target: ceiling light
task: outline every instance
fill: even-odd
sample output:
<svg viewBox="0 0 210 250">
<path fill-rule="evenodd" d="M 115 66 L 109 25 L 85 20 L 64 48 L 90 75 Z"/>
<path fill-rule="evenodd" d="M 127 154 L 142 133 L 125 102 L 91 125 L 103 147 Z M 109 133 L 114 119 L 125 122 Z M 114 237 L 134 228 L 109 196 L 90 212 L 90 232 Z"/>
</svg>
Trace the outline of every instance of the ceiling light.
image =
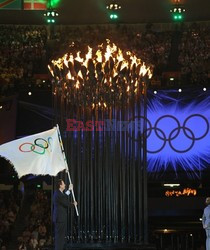
<svg viewBox="0 0 210 250">
<path fill-rule="evenodd" d="M 117 2 L 113 2 L 113 3 L 107 5 L 106 8 L 112 10 L 117 10 L 121 9 L 121 4 L 120 6 Z"/>
</svg>

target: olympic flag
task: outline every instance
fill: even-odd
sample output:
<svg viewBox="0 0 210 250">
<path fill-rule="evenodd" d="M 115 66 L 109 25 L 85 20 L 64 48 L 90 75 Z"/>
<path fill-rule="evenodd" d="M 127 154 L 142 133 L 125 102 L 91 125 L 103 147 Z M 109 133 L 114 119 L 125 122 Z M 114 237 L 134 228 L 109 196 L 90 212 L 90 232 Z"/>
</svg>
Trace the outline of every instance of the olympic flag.
<svg viewBox="0 0 210 250">
<path fill-rule="evenodd" d="M 37 175 L 45 175 L 56 176 L 58 172 L 66 169 L 66 165 L 61 148 L 58 133 L 56 126 L 55 128 L 36 134 L 19 139 L 0 145 L 0 155 L 5 158 L 9 160 L 13 165 L 20 179 L 24 175 L 30 174 Z"/>
</svg>

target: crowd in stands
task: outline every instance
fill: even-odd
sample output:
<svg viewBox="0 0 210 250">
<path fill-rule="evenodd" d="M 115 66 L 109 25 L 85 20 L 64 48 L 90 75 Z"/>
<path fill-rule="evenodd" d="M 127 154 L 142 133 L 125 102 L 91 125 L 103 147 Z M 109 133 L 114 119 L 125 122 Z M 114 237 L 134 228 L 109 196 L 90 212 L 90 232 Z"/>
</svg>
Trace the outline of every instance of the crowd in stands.
<svg viewBox="0 0 210 250">
<path fill-rule="evenodd" d="M 2 250 L 6 248 L 10 239 L 11 229 L 12 231 L 19 210 L 21 205 L 21 194 L 18 192 L 14 192 L 14 190 L 10 190 L 12 191 L 1 191 L 0 194 L 0 246 Z"/>
<path fill-rule="evenodd" d="M 139 57 L 154 69 L 154 77 L 161 80 L 162 74 L 166 71 L 171 52 L 174 48 L 172 47 L 173 31 L 155 31 L 152 26 L 145 25 L 144 30 L 140 29 L 138 25 L 112 25 L 72 26 L 57 26 L 52 33 L 47 26 L 42 25 L 36 26 L 0 25 L 0 92 L 4 93 L 5 89 L 18 87 L 21 83 L 33 83 L 35 74 L 48 74 L 47 64 L 51 59 L 61 55 L 68 50 L 69 46 L 74 43 L 73 51 L 83 51 L 84 47 L 98 45 L 104 42 L 108 38 L 123 50 L 131 50 Z M 208 80 L 209 68 L 209 63 L 210 31 L 208 26 L 203 28 L 201 24 L 192 24 L 191 26 L 180 30 L 182 34 L 180 43 L 178 47 L 179 58 L 177 63 L 180 64 L 180 73 L 184 82 L 199 83 L 204 83 Z"/>
<path fill-rule="evenodd" d="M 209 68 L 210 60 L 210 27 L 202 27 L 198 25 L 194 24 L 192 26 L 184 30 L 182 36 L 182 40 L 180 46 L 179 62 L 181 65 L 181 73 L 186 82 L 199 83 L 206 83 L 208 78 L 208 74 L 210 67 Z"/>
<path fill-rule="evenodd" d="M 21 236 L 18 237 L 19 246 L 18 247 L 19 250 L 38 250 L 45 249 L 51 245 L 52 245 L 51 228 L 51 210 L 50 203 L 51 205 L 50 199 L 47 194 L 43 191 L 42 190 L 38 190 L 34 195 L 33 203 L 32 203 L 30 208 L 30 212 L 26 217 L 24 222 L 22 223 L 25 223 L 25 228 Z"/>
<path fill-rule="evenodd" d="M 19 82 L 26 81 L 30 82 L 34 74 L 38 72 L 43 72 L 43 68 L 45 68 L 47 63 L 46 56 L 46 48 L 47 34 L 45 26 L 38 26 L 34 27 L 30 26 L 6 25 L 0 25 L 0 85 L 4 89 L 17 87 L 13 85 Z"/>
</svg>

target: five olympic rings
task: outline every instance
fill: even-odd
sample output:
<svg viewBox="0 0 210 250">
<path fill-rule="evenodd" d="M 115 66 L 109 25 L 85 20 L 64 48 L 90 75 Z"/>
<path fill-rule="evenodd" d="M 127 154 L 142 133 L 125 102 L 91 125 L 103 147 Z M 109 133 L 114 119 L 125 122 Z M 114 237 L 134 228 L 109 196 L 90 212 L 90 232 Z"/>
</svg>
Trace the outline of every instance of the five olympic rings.
<svg viewBox="0 0 210 250">
<path fill-rule="evenodd" d="M 29 142 L 24 143 L 19 146 L 19 150 L 22 152 L 28 153 L 29 152 L 33 152 L 37 154 L 41 154 L 41 155 L 45 154 L 46 149 L 49 149 L 50 152 L 52 152 L 51 142 L 53 141 L 52 137 L 48 137 L 48 139 L 46 140 L 42 138 L 38 138 L 34 140 L 34 144 L 33 144 Z"/>
<path fill-rule="evenodd" d="M 154 150 L 151 150 L 147 148 L 147 152 L 150 153 L 157 153 L 161 151 L 165 147 L 167 142 L 172 150 L 178 153 L 185 153 L 192 149 L 196 141 L 203 139 L 208 133 L 209 131 L 209 123 L 207 119 L 207 118 L 200 114 L 193 114 L 189 116 L 184 120 L 183 125 L 180 124 L 179 120 L 175 117 L 171 115 L 164 115 L 158 118 L 153 127 L 149 119 L 143 116 L 137 116 L 132 120 L 139 119 L 144 121 L 142 123 L 143 131 L 142 133 L 140 128 L 140 135 L 138 139 L 135 138 L 135 132 L 129 133 L 129 130 L 127 135 L 133 140 L 135 141 L 139 141 L 143 142 L 142 138 L 148 139 L 153 131 L 158 139 L 159 138 L 162 142 L 162 144 L 158 149 Z M 195 131 L 193 131 L 188 127 L 187 126 L 192 118 L 197 118 L 202 119 L 205 124 L 205 129 L 200 136 L 195 137 Z M 168 136 L 167 136 L 163 130 L 158 127 L 161 121 L 166 118 L 168 119 L 168 118 L 173 120 L 177 124 L 176 128 L 172 129 Z M 191 140 L 190 144 L 187 148 L 183 149 L 179 149 L 174 146 L 173 141 L 175 139 L 179 136 L 181 131 L 182 131 L 185 137 Z"/>
</svg>

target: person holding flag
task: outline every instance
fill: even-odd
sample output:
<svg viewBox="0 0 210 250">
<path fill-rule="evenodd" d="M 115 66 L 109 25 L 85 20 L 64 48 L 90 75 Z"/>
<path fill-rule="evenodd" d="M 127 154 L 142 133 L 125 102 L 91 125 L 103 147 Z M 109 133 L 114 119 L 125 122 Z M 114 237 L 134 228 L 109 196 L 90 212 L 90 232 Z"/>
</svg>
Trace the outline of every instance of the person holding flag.
<svg viewBox="0 0 210 250">
<path fill-rule="evenodd" d="M 59 178 L 56 185 L 57 189 L 54 193 L 53 200 L 53 221 L 54 225 L 55 241 L 55 250 L 63 250 L 63 249 L 65 242 L 65 238 L 67 231 L 67 217 L 68 207 L 69 207 L 71 203 L 69 201 L 68 196 L 73 189 L 73 184 L 69 184 L 69 190 L 67 190 L 64 194 L 65 186 L 66 186 L 63 180 Z M 75 200 L 72 204 L 77 207 L 77 203 Z"/>
</svg>

